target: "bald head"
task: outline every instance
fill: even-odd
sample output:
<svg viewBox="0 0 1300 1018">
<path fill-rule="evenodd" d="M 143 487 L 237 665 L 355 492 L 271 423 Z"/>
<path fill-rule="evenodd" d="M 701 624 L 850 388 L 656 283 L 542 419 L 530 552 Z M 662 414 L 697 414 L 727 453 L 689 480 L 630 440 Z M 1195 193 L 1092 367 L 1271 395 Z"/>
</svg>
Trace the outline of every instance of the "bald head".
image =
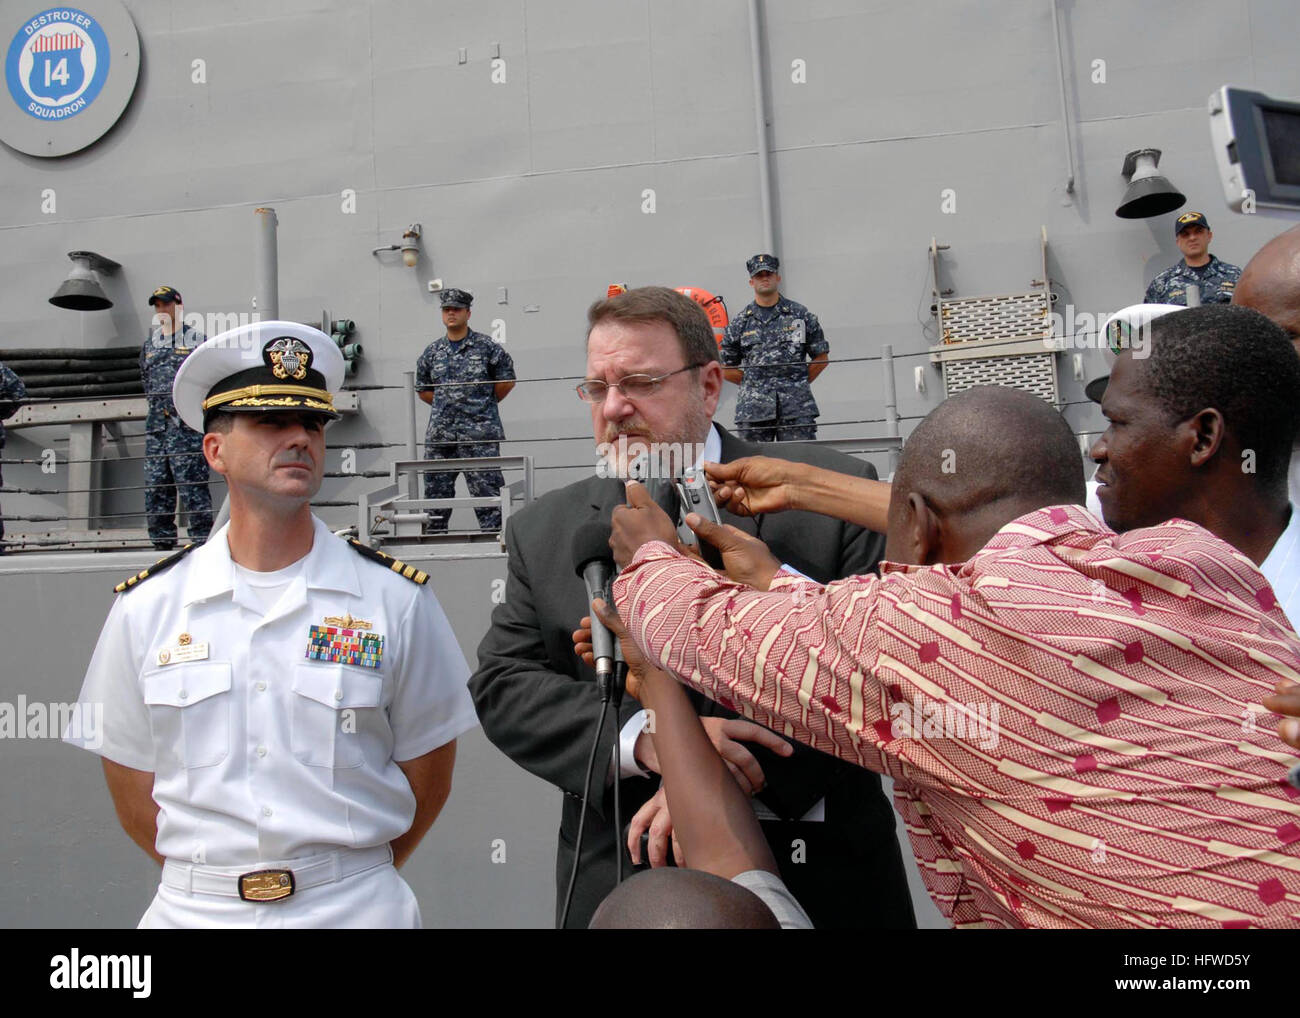
<svg viewBox="0 0 1300 1018">
<path fill-rule="evenodd" d="M 709 873 L 692 869 L 660 868 L 637 873 L 614 889 L 599 905 L 590 923 L 591 929 L 780 929 L 780 923 L 759 897 L 741 885 Z"/>
<path fill-rule="evenodd" d="M 985 544 L 991 535 L 1015 517 L 1048 505 L 1083 503 L 1085 496 L 1083 464 L 1077 441 L 1061 414 L 1041 399 L 1020 390 L 997 386 L 976 387 L 947 399 L 921 422 L 906 442 L 893 485 L 887 558 L 912 563 L 963 561 Z M 918 526 L 930 536 L 918 535 Z"/>
<path fill-rule="evenodd" d="M 1300 225 L 1272 239 L 1259 250 L 1246 266 L 1235 288 L 1232 304 L 1251 308 L 1263 314 L 1287 332 L 1295 343 L 1300 344 Z"/>
<path fill-rule="evenodd" d="M 1085 494 L 1082 462 L 1078 444 L 1063 416 L 1043 400 L 1021 390 L 995 385 L 969 389 L 944 401 L 921 422 L 906 442 L 895 480 L 922 492 L 936 505 L 949 512 L 969 512 L 1000 501 L 1033 502 L 1032 507 L 1071 501 L 1082 503 Z"/>
</svg>

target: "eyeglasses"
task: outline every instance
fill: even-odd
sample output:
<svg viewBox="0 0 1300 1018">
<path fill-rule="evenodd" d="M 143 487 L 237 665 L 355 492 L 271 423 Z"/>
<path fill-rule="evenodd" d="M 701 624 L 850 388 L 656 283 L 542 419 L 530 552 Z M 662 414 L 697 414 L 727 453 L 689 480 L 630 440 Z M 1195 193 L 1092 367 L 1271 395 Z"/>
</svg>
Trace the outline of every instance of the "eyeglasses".
<svg viewBox="0 0 1300 1018">
<path fill-rule="evenodd" d="M 625 398 L 635 399 L 649 397 L 657 391 L 664 380 L 674 375 L 703 366 L 699 364 L 694 364 L 657 376 L 640 373 L 626 376 L 616 383 L 607 383 L 602 380 L 588 379 L 576 386 L 577 393 L 582 400 L 589 403 L 598 404 L 605 400 L 610 388 L 618 388 Z"/>
</svg>

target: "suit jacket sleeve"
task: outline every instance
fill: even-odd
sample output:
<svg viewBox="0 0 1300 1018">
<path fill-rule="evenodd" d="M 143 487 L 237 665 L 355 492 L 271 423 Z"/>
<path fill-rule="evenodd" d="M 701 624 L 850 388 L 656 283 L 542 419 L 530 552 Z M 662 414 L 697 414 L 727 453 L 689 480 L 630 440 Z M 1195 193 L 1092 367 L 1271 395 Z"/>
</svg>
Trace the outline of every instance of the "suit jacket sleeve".
<svg viewBox="0 0 1300 1018">
<path fill-rule="evenodd" d="M 504 601 L 494 609 L 492 624 L 478 648 L 478 668 L 468 683 L 483 728 L 489 739 L 518 765 L 567 792 L 580 797 L 600 704 L 594 673 L 552 634 L 550 647 L 543 631 L 542 611 L 556 600 L 566 584 L 578 582 L 570 570 L 563 575 L 530 575 L 527 557 L 518 530 L 516 517 L 507 526 L 508 575 Z M 609 801 L 605 794 L 617 730 L 642 706 L 626 696 L 615 717 L 606 717 L 597 751 L 590 806 L 603 817 Z M 563 623 L 576 629 L 581 614 Z"/>
<path fill-rule="evenodd" d="M 805 513 L 786 513 L 765 517 L 763 531 L 774 554 L 821 582 L 874 571 L 883 553 L 884 535 L 828 517 Z M 796 752 L 786 759 L 753 744 L 749 745 L 765 775 L 766 787 L 757 797 L 776 814 L 786 820 L 800 818 L 827 794 L 833 784 L 854 773 L 852 768 L 829 755 L 787 738 Z M 830 458 L 822 452 L 788 450 L 788 456 L 853 475 L 876 479 L 878 474 L 872 464 L 836 454 Z M 708 702 L 699 713 L 735 717 L 734 711 Z"/>
</svg>

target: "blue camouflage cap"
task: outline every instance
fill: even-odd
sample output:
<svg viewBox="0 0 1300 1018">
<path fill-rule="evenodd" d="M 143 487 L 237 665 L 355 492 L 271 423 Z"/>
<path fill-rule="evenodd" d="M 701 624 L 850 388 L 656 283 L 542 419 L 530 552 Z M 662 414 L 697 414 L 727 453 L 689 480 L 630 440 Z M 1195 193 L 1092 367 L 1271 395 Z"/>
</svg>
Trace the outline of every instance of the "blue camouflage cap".
<svg viewBox="0 0 1300 1018">
<path fill-rule="evenodd" d="M 460 289 L 451 288 L 440 291 L 440 304 L 442 308 L 454 307 L 467 308 L 472 307 L 473 297 L 469 292 Z"/>
<path fill-rule="evenodd" d="M 1210 226 L 1204 214 L 1200 212 L 1188 212 L 1177 217 L 1175 221 L 1175 237 L 1179 236 L 1183 230 L 1193 226 L 1200 226 L 1209 231 Z"/>
<path fill-rule="evenodd" d="M 779 259 L 774 255 L 762 253 L 751 257 L 746 263 L 746 267 L 751 277 L 760 272 L 768 271 L 773 272 L 779 271 Z"/>
</svg>

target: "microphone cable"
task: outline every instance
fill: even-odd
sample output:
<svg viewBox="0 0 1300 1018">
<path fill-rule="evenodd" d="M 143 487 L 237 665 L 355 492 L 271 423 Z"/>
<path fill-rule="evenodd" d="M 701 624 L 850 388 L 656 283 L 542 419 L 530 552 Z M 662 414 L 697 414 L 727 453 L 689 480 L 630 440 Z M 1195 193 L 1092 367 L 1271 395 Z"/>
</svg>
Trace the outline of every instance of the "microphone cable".
<svg viewBox="0 0 1300 1018">
<path fill-rule="evenodd" d="M 617 728 L 618 710 L 621 704 L 626 685 L 627 665 L 621 649 L 621 642 L 616 640 L 614 673 L 611 693 L 616 727 L 614 743 L 613 821 L 616 868 L 616 887 L 623 881 L 623 855 L 624 851 L 621 818 L 621 733 Z"/>
<path fill-rule="evenodd" d="M 581 860 L 581 852 L 595 761 L 599 744 L 612 695 L 610 676 L 597 674 L 597 681 L 601 694 L 601 709 L 595 728 L 595 733 L 587 764 L 578 829 L 575 840 L 574 857 L 561 916 L 560 929 L 567 928 L 567 922 Z M 615 810 L 617 818 L 620 775 L 616 769 L 614 777 Z M 621 850 L 617 857 L 621 879 Z M 618 740 L 616 732 L 614 753 L 618 754 Z M 616 825 L 614 838 L 619 839 L 621 835 Z"/>
</svg>

